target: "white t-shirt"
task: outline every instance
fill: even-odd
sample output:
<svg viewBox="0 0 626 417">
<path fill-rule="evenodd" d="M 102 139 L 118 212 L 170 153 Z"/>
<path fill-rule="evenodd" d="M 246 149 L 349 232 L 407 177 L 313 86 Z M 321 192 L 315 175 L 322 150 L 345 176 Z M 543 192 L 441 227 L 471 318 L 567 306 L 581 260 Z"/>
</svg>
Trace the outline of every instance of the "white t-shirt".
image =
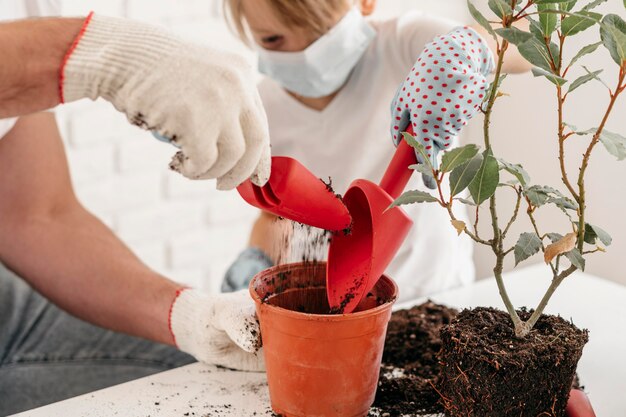
<svg viewBox="0 0 626 417">
<path fill-rule="evenodd" d="M 26 18 L 30 17 L 51 16 L 60 15 L 60 0 L 0 0 L 0 22 Z M 0 119 L 0 139 L 6 135 L 13 127 L 17 119 L 13 118 L 10 119 Z"/>
<path fill-rule="evenodd" d="M 325 179 L 331 177 L 334 191 L 343 194 L 354 179 L 364 178 L 378 183 L 395 150 L 390 135 L 390 104 L 398 86 L 406 76 L 426 44 L 438 35 L 445 34 L 460 25 L 456 22 L 412 11 L 399 18 L 381 21 L 370 21 L 377 34 L 340 92 L 324 110 L 318 111 L 305 106 L 293 98 L 274 81 L 268 78 L 261 81 L 259 90 L 268 115 L 273 155 L 282 155 L 296 158 L 318 176 Z M 386 273 L 396 280 L 400 288 L 400 299 L 407 299 L 436 292 L 473 281 L 475 277 L 471 241 L 464 235 L 459 237 L 451 224 L 447 212 L 437 205 L 423 203 L 403 207 L 415 223 L 406 240 Z M 420 175 L 415 173 L 407 189 L 426 189 L 422 183 Z M 467 219 L 467 212 L 461 207 L 457 214 L 460 219 Z"/>
</svg>

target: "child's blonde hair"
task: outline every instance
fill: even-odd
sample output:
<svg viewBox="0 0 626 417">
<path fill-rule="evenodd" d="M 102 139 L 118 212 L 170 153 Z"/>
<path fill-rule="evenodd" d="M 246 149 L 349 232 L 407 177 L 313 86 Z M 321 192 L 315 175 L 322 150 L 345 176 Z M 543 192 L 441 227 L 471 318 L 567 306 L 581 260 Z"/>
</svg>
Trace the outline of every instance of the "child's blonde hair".
<svg viewBox="0 0 626 417">
<path fill-rule="evenodd" d="M 309 31 L 317 37 L 321 36 L 329 30 L 334 22 L 333 20 L 338 12 L 348 9 L 353 2 L 352 0 L 254 0 L 257 1 L 266 1 L 280 21 L 289 27 L 298 27 Z M 246 44 L 250 42 L 245 26 L 245 18 L 242 12 L 241 0 L 225 0 L 224 6 L 227 19 L 231 27 Z"/>
</svg>

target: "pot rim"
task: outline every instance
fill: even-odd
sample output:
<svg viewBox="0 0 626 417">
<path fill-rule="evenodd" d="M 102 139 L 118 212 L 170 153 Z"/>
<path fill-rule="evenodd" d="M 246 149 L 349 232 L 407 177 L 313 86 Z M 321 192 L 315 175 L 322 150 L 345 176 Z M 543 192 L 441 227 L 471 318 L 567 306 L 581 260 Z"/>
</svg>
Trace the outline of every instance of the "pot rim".
<svg viewBox="0 0 626 417">
<path fill-rule="evenodd" d="M 249 287 L 249 292 L 256 305 L 266 308 L 276 314 L 309 321 L 343 321 L 356 320 L 368 316 L 375 315 L 391 308 L 397 299 L 399 290 L 397 285 L 394 280 L 384 274 L 378 280 L 385 280 L 391 285 L 393 290 L 391 298 L 384 303 L 370 309 L 353 313 L 331 314 L 321 314 L 305 313 L 278 307 L 262 301 L 261 297 L 255 290 L 253 285 L 261 274 L 265 276 L 283 271 L 284 270 L 296 269 L 300 267 L 306 268 L 321 267 L 326 268 L 326 261 L 319 261 L 315 263 L 307 262 L 299 262 L 279 265 L 268 268 L 256 274 L 250 282 Z"/>
</svg>

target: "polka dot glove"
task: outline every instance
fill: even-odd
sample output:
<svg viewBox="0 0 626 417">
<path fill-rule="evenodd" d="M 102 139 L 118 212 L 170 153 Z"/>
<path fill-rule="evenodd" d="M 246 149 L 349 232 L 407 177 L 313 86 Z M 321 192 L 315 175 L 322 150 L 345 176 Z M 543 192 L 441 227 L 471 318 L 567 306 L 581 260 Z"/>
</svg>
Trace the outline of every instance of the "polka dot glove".
<svg viewBox="0 0 626 417">
<path fill-rule="evenodd" d="M 400 86 L 391 104 L 392 119 L 391 132 L 396 147 L 402 138 L 402 134 L 412 122 L 416 139 L 425 147 L 433 167 L 438 168 L 438 152 L 447 149 L 461 130 L 479 109 L 488 88 L 487 78 L 494 66 L 493 56 L 485 41 L 472 28 L 460 27 L 445 35 L 437 38 L 426 46 L 406 79 Z M 425 185 L 430 188 L 435 188 L 434 179 L 423 175 Z M 423 163 L 423 158 L 418 154 L 418 162 Z"/>
</svg>

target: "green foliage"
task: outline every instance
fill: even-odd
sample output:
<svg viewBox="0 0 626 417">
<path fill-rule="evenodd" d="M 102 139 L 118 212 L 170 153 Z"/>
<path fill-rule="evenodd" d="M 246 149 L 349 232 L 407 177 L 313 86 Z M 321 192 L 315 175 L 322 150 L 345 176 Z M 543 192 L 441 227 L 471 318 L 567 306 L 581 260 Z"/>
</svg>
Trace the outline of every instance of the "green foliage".
<svg viewBox="0 0 626 417">
<path fill-rule="evenodd" d="M 483 152 L 483 159 L 480 167 L 473 180 L 469 185 L 469 191 L 475 203 L 479 205 L 494 194 L 499 183 L 499 166 L 497 161 L 494 157 L 491 150 L 488 149 Z"/>
<path fill-rule="evenodd" d="M 488 4 L 490 8 L 499 18 L 503 18 L 505 16 L 512 14 L 512 10 L 510 5 L 507 1 L 503 0 L 488 0 Z"/>
<path fill-rule="evenodd" d="M 601 20 L 602 16 L 600 13 L 586 12 L 581 11 L 571 16 L 569 16 L 562 20 L 561 25 L 561 31 L 563 35 L 567 36 L 571 36 L 581 32 L 593 26 Z"/>
<path fill-rule="evenodd" d="M 392 208 L 398 206 L 416 203 L 432 202 L 436 202 L 440 201 L 437 198 L 426 192 L 417 190 L 412 190 L 404 193 L 393 202 L 388 208 Z"/>
<path fill-rule="evenodd" d="M 496 35 L 488 20 L 476 8 L 469 0 L 467 2 L 470 13 L 474 19 L 478 23 L 495 39 L 497 39 Z"/>
<path fill-rule="evenodd" d="M 555 84 L 560 86 L 563 85 L 569 81 L 566 79 L 556 75 L 553 73 L 537 67 L 535 67 L 531 69 L 532 74 L 536 77 L 542 76 L 546 78 L 551 82 Z"/>
<path fill-rule="evenodd" d="M 549 197 L 548 193 L 540 186 L 534 185 L 524 190 L 524 195 L 526 196 L 533 206 L 538 207 L 542 206 L 548 201 Z"/>
<path fill-rule="evenodd" d="M 596 70 L 598 71 L 589 72 L 573 81 L 569 87 L 568 91 L 568 95 L 570 93 L 582 85 L 593 79 L 598 79 L 598 75 L 604 70 Z"/>
<path fill-rule="evenodd" d="M 554 13 L 542 13 L 548 10 L 552 10 L 556 9 L 555 4 L 549 3 L 545 4 L 538 4 L 537 6 L 539 13 L 539 19 L 541 31 L 545 38 L 550 38 L 557 26 L 557 15 Z"/>
<path fill-rule="evenodd" d="M 453 199 L 456 200 L 464 204 L 471 206 L 475 206 L 477 205 L 473 202 L 469 200 L 462 198 L 458 197 Z"/>
<path fill-rule="evenodd" d="M 424 164 L 419 163 L 421 164 L 414 164 L 409 166 L 409 168 L 414 170 L 424 175 L 434 178 L 432 169 L 431 169 L 428 165 Z"/>
<path fill-rule="evenodd" d="M 581 58 L 586 55 L 594 52 L 602 43 L 603 42 L 596 42 L 598 43 L 591 44 L 584 47 L 573 57 L 569 64 L 569 66 L 571 66 L 577 61 Z"/>
<path fill-rule="evenodd" d="M 626 159 L 626 137 L 609 131 L 605 129 L 603 129 L 600 135 L 600 140 L 609 153 L 616 157 L 619 161 Z"/>
<path fill-rule="evenodd" d="M 620 16 L 613 14 L 607 14 L 602 20 L 600 27 L 600 33 L 602 41 L 604 45 L 610 53 L 612 58 L 618 65 L 622 66 L 626 60 L 626 23 Z"/>
<path fill-rule="evenodd" d="M 499 28 L 494 31 L 500 36 L 505 39 L 512 44 L 518 45 L 531 39 L 533 36 L 531 33 L 523 31 L 515 27 L 509 28 Z"/>
<path fill-rule="evenodd" d="M 580 10 L 584 11 L 587 11 L 592 9 L 609 0 L 595 0 L 585 6 Z"/>
<path fill-rule="evenodd" d="M 501 164 L 502 168 L 514 176 L 519 182 L 522 186 L 526 186 L 530 182 L 530 178 L 527 172 L 523 168 L 520 164 L 513 164 L 506 161 L 502 159 L 498 159 L 498 162 Z"/>
<path fill-rule="evenodd" d="M 542 246 L 541 240 L 537 236 L 535 233 L 522 233 L 519 238 L 514 248 L 515 264 L 516 266 L 521 262 L 527 259 L 538 252 Z"/>
<path fill-rule="evenodd" d="M 483 157 L 479 154 L 470 160 L 455 168 L 450 174 L 449 179 L 451 195 L 454 196 L 458 194 L 469 186 L 469 185 L 475 177 L 482 164 Z"/>
<path fill-rule="evenodd" d="M 426 150 L 424 146 L 416 140 L 413 136 L 406 132 L 403 132 L 402 134 L 405 141 L 421 155 L 424 162 L 423 165 L 425 165 L 431 172 L 433 168 L 429 158 Z"/>
<path fill-rule="evenodd" d="M 544 43 L 535 38 L 531 39 L 518 45 L 518 50 L 523 57 L 532 64 L 545 70 L 551 72 L 553 72 L 552 68 L 557 66 L 559 55 L 559 47 L 553 42 L 550 43 L 550 53 Z"/>
<path fill-rule="evenodd" d="M 460 165 L 464 163 L 474 157 L 478 152 L 478 147 L 473 144 L 469 144 L 462 147 L 456 148 L 449 151 L 444 154 L 442 158 L 442 163 L 440 169 L 441 172 L 447 172 L 451 171 Z"/>
<path fill-rule="evenodd" d="M 612 241 L 612 237 L 604 230 L 597 226 L 586 223 L 585 225 L 585 229 L 584 242 L 591 244 L 596 244 L 596 240 L 600 240 L 600 242 L 606 246 L 611 245 Z"/>
</svg>

